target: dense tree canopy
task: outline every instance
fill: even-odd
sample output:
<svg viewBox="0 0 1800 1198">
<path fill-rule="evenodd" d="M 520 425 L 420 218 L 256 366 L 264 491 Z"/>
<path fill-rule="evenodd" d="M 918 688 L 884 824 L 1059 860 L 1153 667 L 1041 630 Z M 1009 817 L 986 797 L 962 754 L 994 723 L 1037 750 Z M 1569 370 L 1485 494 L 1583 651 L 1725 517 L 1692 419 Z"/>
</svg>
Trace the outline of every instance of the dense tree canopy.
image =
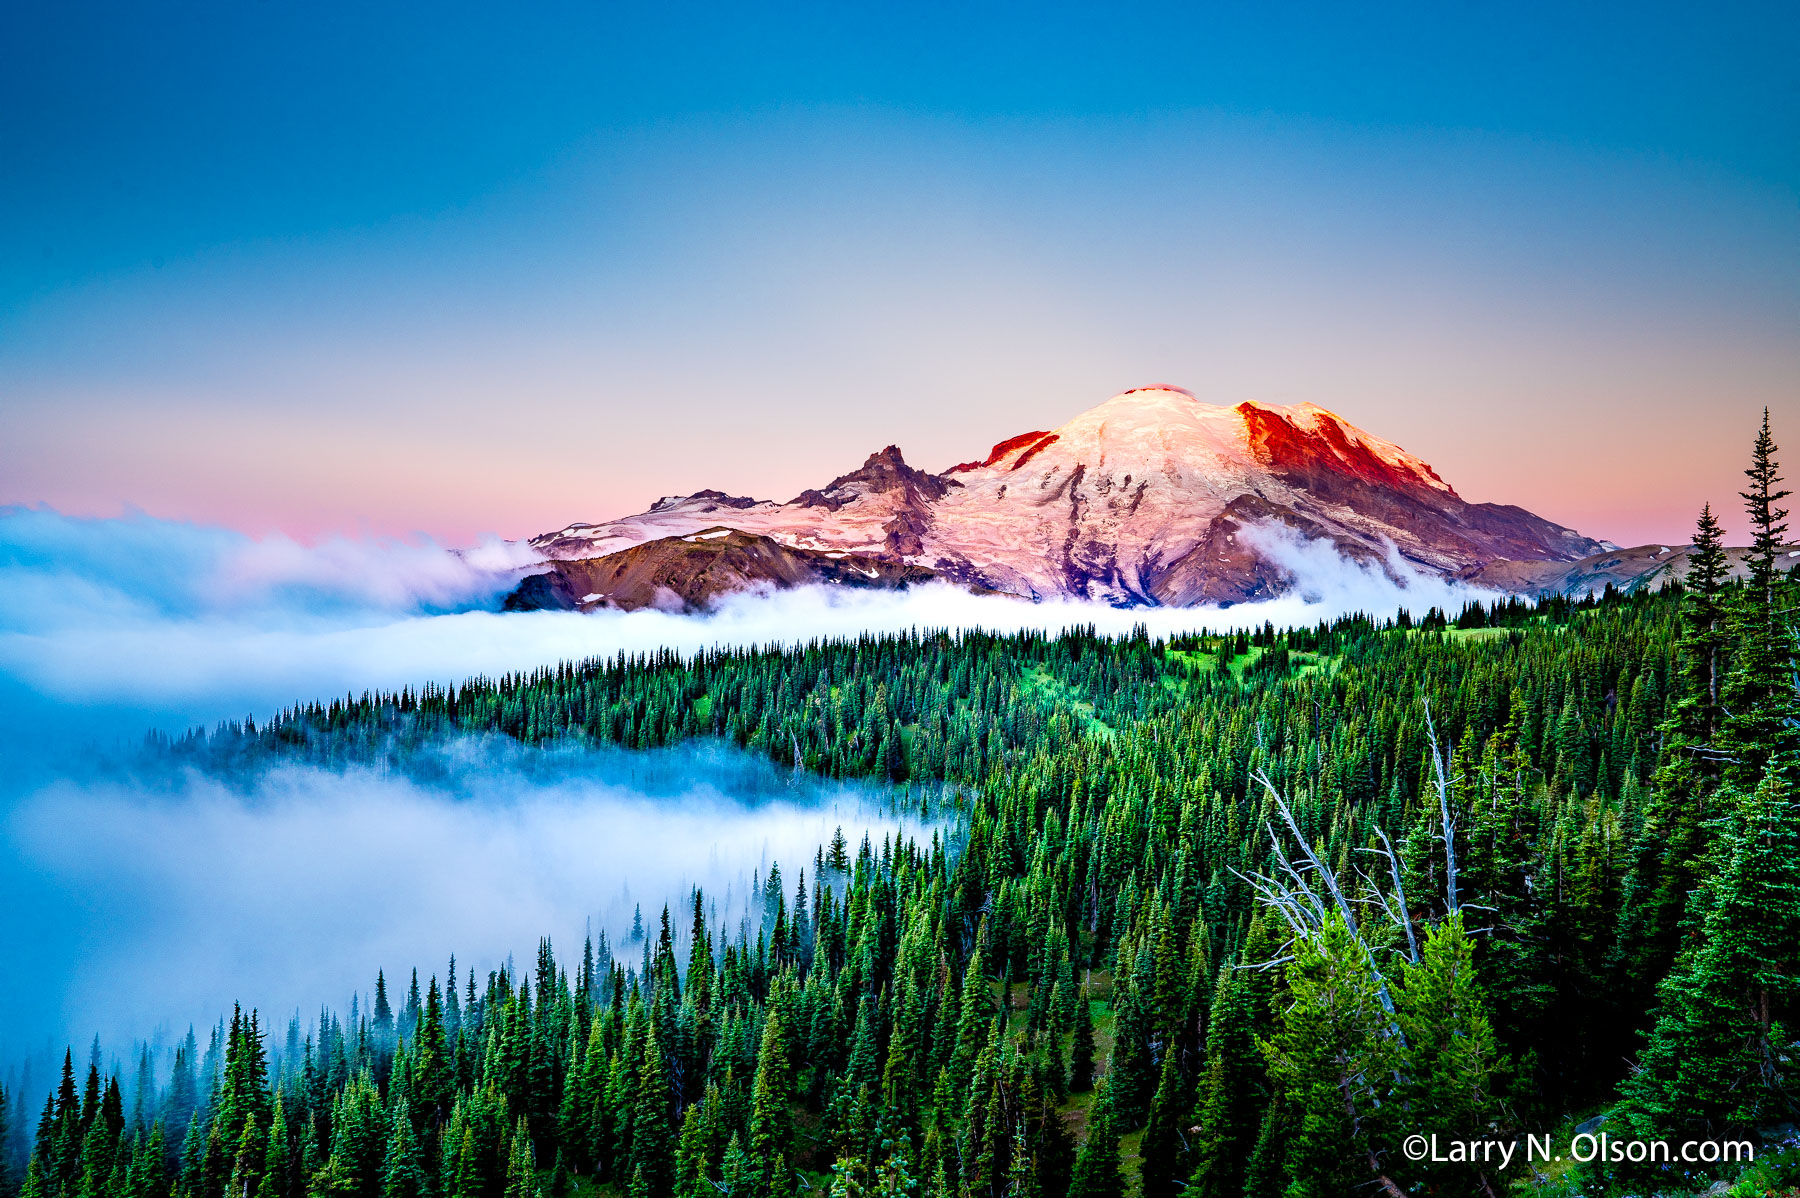
<svg viewBox="0 0 1800 1198">
<path fill-rule="evenodd" d="M 27 1144 L 8 1145 L 4 1185 L 33 1198 L 528 1198 L 600 1185 L 635 1198 L 771 1198 L 811 1187 L 838 1194 L 1050 1198 L 1502 1192 L 1511 1181 L 1488 1162 L 1410 1162 L 1399 1149 L 1406 1133 L 1510 1138 L 1602 1109 L 1638 1135 L 1746 1134 L 1796 1119 L 1791 1041 L 1800 1002 L 1800 853 L 1789 576 L 1781 573 L 1774 447 L 1759 444 L 1750 502 L 1764 513 L 1750 584 L 1727 585 L 1711 511 L 1703 514 L 1689 588 L 1550 601 L 1179 638 L 918 633 L 802 646 L 604 660 L 318 704 L 152 746 L 152 753 L 210 769 L 396 759 L 460 733 L 641 748 L 715 737 L 826 776 L 882 778 L 937 819 L 930 841 L 834 843 L 763 882 L 756 917 L 727 927 L 701 893 L 640 923 L 617 958 L 604 936 L 567 962 L 542 943 L 533 972 L 413 974 L 403 996 L 381 976 L 370 1009 L 322 1013 L 272 1052 L 255 1012 L 180 1046 L 170 1073 L 123 1081 L 70 1059 Z M 1625 1169 L 1590 1184 L 1639 1185 Z"/>
</svg>

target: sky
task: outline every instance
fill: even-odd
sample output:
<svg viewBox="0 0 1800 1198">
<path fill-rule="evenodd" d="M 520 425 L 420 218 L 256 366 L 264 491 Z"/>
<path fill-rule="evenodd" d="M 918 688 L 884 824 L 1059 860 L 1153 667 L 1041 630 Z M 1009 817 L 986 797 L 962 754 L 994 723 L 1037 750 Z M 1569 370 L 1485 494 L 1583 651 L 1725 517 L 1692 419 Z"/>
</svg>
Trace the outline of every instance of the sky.
<svg viewBox="0 0 1800 1198">
<path fill-rule="evenodd" d="M 0 13 L 0 499 L 89 516 L 131 512 L 310 540 L 332 533 L 472 543 L 640 510 L 656 497 L 708 487 L 784 500 L 895 442 L 915 464 L 939 470 L 1019 431 L 1052 427 L 1129 386 L 1172 382 L 1213 403 L 1315 401 L 1424 457 L 1468 499 L 1510 502 L 1621 544 L 1682 539 L 1706 499 L 1743 535 L 1734 493 L 1762 407 L 1800 453 L 1800 10 L 1789 4 L 1077 5 L 313 4 L 6 4 Z"/>
</svg>

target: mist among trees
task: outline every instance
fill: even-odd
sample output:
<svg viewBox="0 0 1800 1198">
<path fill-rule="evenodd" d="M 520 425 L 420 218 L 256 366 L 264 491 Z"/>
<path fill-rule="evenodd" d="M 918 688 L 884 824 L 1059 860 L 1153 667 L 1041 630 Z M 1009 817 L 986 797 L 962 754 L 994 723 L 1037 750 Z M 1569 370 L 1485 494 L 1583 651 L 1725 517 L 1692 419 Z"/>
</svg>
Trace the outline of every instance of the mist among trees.
<svg viewBox="0 0 1800 1198">
<path fill-rule="evenodd" d="M 394 759 L 451 736 L 500 735 L 528 744 L 650 747 L 716 737 L 802 771 L 918 787 L 950 822 L 940 835 L 829 843 L 767 872 L 749 918 L 720 919 L 698 889 L 612 942 L 539 947 L 534 966 L 476 976 L 448 961 L 379 975 L 369 1001 L 272 1028 L 250 1010 L 182 1043 L 171 1064 L 72 1051 L 52 1095 L 7 1095 L 4 1189 L 28 1198 L 548 1198 L 605 1191 L 634 1198 L 765 1198 L 826 1189 L 836 1198 L 1148 1198 L 1450 1194 L 1699 1192 L 1707 1167 L 1624 1163 L 1499 1171 L 1491 1161 L 1409 1161 L 1404 1136 L 1507 1140 L 1603 1116 L 1609 1133 L 1650 1139 L 1747 1138 L 1763 1148 L 1744 1185 L 1800 1184 L 1784 1147 L 1800 1102 L 1792 1029 L 1800 1010 L 1800 713 L 1795 681 L 1794 592 L 1776 447 L 1765 419 L 1742 494 L 1756 535 L 1745 581 L 1728 581 L 1713 511 L 1701 512 L 1687 585 L 1579 601 L 1517 602 L 1177 637 L 912 632 L 783 648 L 654 653 L 320 703 L 145 746 L 152 758 L 219 772 L 274 761 L 337 765 Z"/>
</svg>

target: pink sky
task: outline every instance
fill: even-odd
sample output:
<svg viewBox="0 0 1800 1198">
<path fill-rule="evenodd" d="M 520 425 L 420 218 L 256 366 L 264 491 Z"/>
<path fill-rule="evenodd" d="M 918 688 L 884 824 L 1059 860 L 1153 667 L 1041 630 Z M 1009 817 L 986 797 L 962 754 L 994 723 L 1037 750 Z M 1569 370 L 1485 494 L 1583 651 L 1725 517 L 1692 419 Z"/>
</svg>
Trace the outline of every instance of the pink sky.
<svg viewBox="0 0 1800 1198">
<path fill-rule="evenodd" d="M 1180 116 L 1099 126 L 818 113 L 659 127 L 654 136 L 595 141 L 469 205 L 302 238 L 235 241 L 67 282 L 0 313 L 0 500 L 102 515 L 125 506 L 252 531 L 422 533 L 455 544 L 489 531 L 512 537 L 641 510 L 657 497 L 708 487 L 779 500 L 821 484 L 892 442 L 915 464 L 938 471 L 1020 431 L 1053 427 L 1129 386 L 1169 381 L 1210 402 L 1317 403 L 1426 459 L 1468 500 L 1514 503 L 1590 535 L 1626 544 L 1684 540 L 1707 499 L 1741 540 L 1740 471 L 1765 404 L 1800 478 L 1800 218 L 1788 191 L 1698 163 L 1466 132 L 1411 133 Z"/>
<path fill-rule="evenodd" d="M 1059 424 L 1112 392 L 1034 394 L 1022 385 L 1017 392 L 944 393 L 932 401 L 883 401 L 864 392 L 858 405 L 838 405 L 828 398 L 733 411 L 698 405 L 680 394 L 649 395 L 612 404 L 515 399 L 487 414 L 450 404 L 442 414 L 369 412 L 332 421 L 246 410 L 185 410 L 173 419 L 165 407 L 120 405 L 95 414 L 73 407 L 16 424 L 3 500 L 46 503 L 70 514 L 113 515 L 129 504 L 160 516 L 309 538 L 324 533 L 426 534 L 448 544 L 466 544 L 485 532 L 514 537 L 641 510 L 657 497 L 709 487 L 782 500 L 858 465 L 866 454 L 892 441 L 927 470 L 982 456 L 990 444 L 1017 432 Z M 1745 529 L 1736 492 L 1760 409 L 1744 402 L 1707 410 L 1622 411 L 1599 402 L 1493 420 L 1466 416 L 1476 405 L 1351 401 L 1325 396 L 1281 397 L 1313 399 L 1427 459 L 1466 499 L 1517 504 L 1590 535 L 1626 544 L 1685 540 L 1700 502 L 1710 499 L 1736 539 Z M 1800 419 L 1776 412 L 1776 433 L 1800 449 Z M 1244 394 L 1199 392 L 1204 400 L 1233 403 Z"/>
</svg>

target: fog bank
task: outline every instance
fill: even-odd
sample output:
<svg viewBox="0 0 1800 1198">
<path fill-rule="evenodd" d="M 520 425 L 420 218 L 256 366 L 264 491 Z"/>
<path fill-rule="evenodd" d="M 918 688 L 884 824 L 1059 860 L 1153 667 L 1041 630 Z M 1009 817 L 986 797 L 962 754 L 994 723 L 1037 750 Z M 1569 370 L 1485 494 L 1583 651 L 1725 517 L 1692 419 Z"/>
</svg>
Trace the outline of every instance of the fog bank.
<svg viewBox="0 0 1800 1198">
<path fill-rule="evenodd" d="M 497 600 L 519 577 L 519 548 L 497 542 L 459 553 L 424 542 L 334 540 L 313 546 L 152 519 L 77 520 L 44 510 L 0 509 L 0 811 L 0 926 L 14 983 L 0 988 L 0 1023 L 30 1041 L 0 1052 L 101 1032 L 114 1046 L 153 1029 L 212 1019 L 233 999 L 281 1013 L 344 1000 L 379 968 L 441 970 L 450 953 L 484 970 L 548 933 L 573 949 L 588 923 L 616 929 L 640 898 L 651 911 L 700 884 L 722 901 L 773 859 L 797 867 L 841 824 L 853 840 L 890 822 L 868 792 L 796 779 L 738 754 L 690 748 L 655 754 L 549 753 L 481 742 L 429 774 L 279 768 L 250 779 L 99 774 L 92 749 L 250 714 L 261 720 L 294 702 L 656 649 L 769 644 L 917 629 L 1149 631 L 1158 637 L 1209 628 L 1308 623 L 1348 612 L 1457 607 L 1478 593 L 1411 570 L 1395 556 L 1383 565 L 1347 563 L 1330 547 L 1275 528 L 1248 533 L 1297 583 L 1283 598 L 1224 609 L 1120 609 L 1071 601 L 1029 603 L 929 585 L 899 592 L 817 589 L 734 597 L 709 616 L 661 613 L 497 613 Z"/>
<path fill-rule="evenodd" d="M 281 1019 L 298 1008 L 305 1020 L 323 1003 L 346 1008 L 353 989 L 367 993 L 379 967 L 394 981 L 412 967 L 443 976 L 449 955 L 482 974 L 515 953 L 528 963 L 540 935 L 550 935 L 566 958 L 578 959 L 583 934 L 604 931 L 620 954 L 634 959 L 639 947 L 626 941 L 637 903 L 651 929 L 664 901 L 675 902 L 677 927 L 688 924 L 682 901 L 698 885 L 730 928 L 744 912 L 752 879 L 781 862 L 788 891 L 840 825 L 853 845 L 864 835 L 922 835 L 916 812 L 892 815 L 887 791 L 796 776 L 760 758 L 710 745 L 644 752 L 522 749 L 472 741 L 453 746 L 425 779 L 366 769 L 275 768 L 245 780 L 186 773 L 170 778 L 55 781 L 13 799 L 0 822 L 0 942 L 7 944 L 9 985 L 0 988 L 0 1026 L 17 1039 L 0 1045 L 0 1059 L 98 1035 L 116 1050 L 137 1039 L 216 1020 L 235 1000 Z"/>
</svg>

